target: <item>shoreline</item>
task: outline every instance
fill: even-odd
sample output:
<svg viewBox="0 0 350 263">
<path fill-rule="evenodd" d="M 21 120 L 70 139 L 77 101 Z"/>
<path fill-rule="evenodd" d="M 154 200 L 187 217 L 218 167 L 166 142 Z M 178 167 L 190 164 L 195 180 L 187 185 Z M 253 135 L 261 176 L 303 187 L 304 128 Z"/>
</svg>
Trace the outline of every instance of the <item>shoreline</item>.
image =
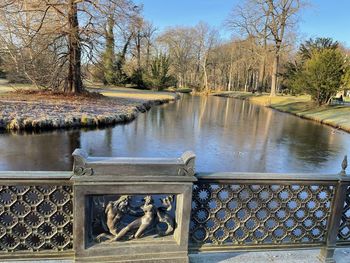
<svg viewBox="0 0 350 263">
<path fill-rule="evenodd" d="M 136 119 L 139 113 L 144 113 L 154 106 L 160 105 L 178 100 L 181 95 L 174 93 L 159 92 L 117 89 L 106 89 L 110 94 L 106 96 L 95 93 L 94 96 L 69 96 L 50 94 L 40 94 L 28 92 L 11 92 L 0 94 L 0 132 L 42 132 L 56 130 L 62 130 L 104 127 L 127 123 Z"/>
<path fill-rule="evenodd" d="M 214 94 L 214 96 L 246 100 L 254 104 L 266 107 L 304 119 L 309 120 L 335 128 L 350 133 L 350 106 L 341 105 L 325 106 L 317 107 L 305 96 L 295 97 L 284 95 L 286 96 L 279 96 L 272 98 L 268 95 L 256 95 L 249 93 L 238 93 L 236 94 L 232 93 Z"/>
</svg>

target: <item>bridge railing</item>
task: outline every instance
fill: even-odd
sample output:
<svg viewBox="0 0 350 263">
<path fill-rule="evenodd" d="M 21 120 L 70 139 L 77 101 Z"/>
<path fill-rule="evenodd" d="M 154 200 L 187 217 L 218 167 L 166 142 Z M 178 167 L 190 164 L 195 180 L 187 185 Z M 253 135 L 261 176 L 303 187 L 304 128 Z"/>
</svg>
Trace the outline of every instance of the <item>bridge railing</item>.
<svg viewBox="0 0 350 263">
<path fill-rule="evenodd" d="M 320 258 L 325 262 L 332 262 L 335 248 L 350 245 L 350 177 L 345 176 L 346 162 L 344 162 L 342 173 L 325 175 L 317 174 L 217 173 L 208 174 L 197 173 L 194 178 L 193 155 L 185 154 L 179 159 L 111 159 L 77 158 L 73 172 L 0 172 L 0 259 L 68 258 L 82 258 L 94 260 L 93 256 L 118 257 L 113 251 L 127 252 L 120 260 L 132 259 L 136 262 L 143 259 L 135 256 L 134 246 L 143 253 L 151 251 L 150 258 L 164 260 L 160 255 L 172 252 L 174 258 L 181 258 L 180 262 L 185 262 L 186 253 L 207 252 L 250 251 L 265 249 L 296 249 L 321 248 Z M 141 199 L 148 196 L 155 201 L 154 207 L 159 213 L 166 212 L 160 202 L 173 202 L 168 214 L 160 215 L 159 219 L 175 218 L 173 233 L 169 231 L 169 236 L 153 239 L 141 237 L 141 241 L 130 240 L 136 238 L 131 235 L 126 240 L 103 243 L 96 243 L 97 238 L 93 238 L 96 223 L 111 215 L 106 212 L 109 204 L 117 204 L 121 200 L 139 204 Z M 118 232 L 125 225 L 121 222 L 113 229 Z M 123 210 L 119 210 L 119 220 L 122 216 Z M 130 215 L 126 215 L 126 224 L 130 219 Z M 140 248 L 140 244 L 145 247 L 144 252 Z"/>
<path fill-rule="evenodd" d="M 43 257 L 47 258 L 54 257 L 71 257 L 73 250 L 73 188 L 70 180 L 71 172 L 0 172 L 0 256 L 7 258 L 12 258 Z"/>
<path fill-rule="evenodd" d="M 326 261 L 331 259 L 337 245 L 349 245 L 350 235 L 350 178 L 346 177 L 344 169 L 340 175 L 301 174 L 270 174 L 248 173 L 227 173 L 197 174 L 198 181 L 194 182 L 190 228 L 190 250 L 194 252 L 203 251 L 228 251 L 270 249 L 295 249 L 318 248 L 322 249 L 320 257 Z"/>
</svg>

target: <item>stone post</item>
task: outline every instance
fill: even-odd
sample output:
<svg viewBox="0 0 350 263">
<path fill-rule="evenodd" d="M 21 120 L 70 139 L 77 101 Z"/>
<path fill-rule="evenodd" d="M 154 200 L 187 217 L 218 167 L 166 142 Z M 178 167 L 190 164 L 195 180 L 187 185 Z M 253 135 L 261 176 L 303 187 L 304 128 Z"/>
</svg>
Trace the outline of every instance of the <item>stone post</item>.
<svg viewBox="0 0 350 263">
<path fill-rule="evenodd" d="M 74 159 L 74 174 L 72 178 L 74 187 L 74 215 L 75 221 L 74 232 L 75 262 L 188 262 L 188 239 L 193 182 L 196 181 L 194 167 L 195 155 L 191 152 L 186 152 L 179 158 L 118 158 L 90 157 L 79 148 L 73 153 Z"/>
<path fill-rule="evenodd" d="M 323 262 L 328 263 L 335 263 L 334 257 L 334 253 L 336 248 L 337 238 L 340 224 L 346 198 L 347 189 L 349 186 L 349 182 L 343 179 L 347 177 L 346 173 L 347 163 L 347 157 L 346 155 L 342 163 L 342 170 L 340 174 L 340 178 L 337 185 L 333 202 L 333 206 L 331 215 L 328 223 L 329 227 L 328 234 L 326 240 L 326 246 L 321 249 L 320 258 Z"/>
</svg>

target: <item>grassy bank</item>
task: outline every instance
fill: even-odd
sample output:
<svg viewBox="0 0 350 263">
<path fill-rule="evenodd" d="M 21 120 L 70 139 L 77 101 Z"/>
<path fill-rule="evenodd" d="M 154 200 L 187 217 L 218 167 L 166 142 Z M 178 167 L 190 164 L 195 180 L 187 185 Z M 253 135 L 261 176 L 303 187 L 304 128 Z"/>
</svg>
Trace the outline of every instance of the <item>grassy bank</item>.
<svg viewBox="0 0 350 263">
<path fill-rule="evenodd" d="M 176 100 L 178 96 L 173 93 L 144 91 L 122 88 L 101 88 L 98 93 L 75 96 L 68 96 L 63 94 L 23 90 L 19 91 L 0 93 L 0 130 L 13 130 L 17 131 L 24 130 L 38 130 L 59 129 L 102 126 L 109 125 L 131 121 L 137 116 L 139 112 L 144 112 L 152 106 Z"/>
<path fill-rule="evenodd" d="M 303 118 L 312 120 L 321 123 L 350 132 L 350 104 L 340 105 L 328 105 L 319 107 L 319 106 L 312 102 L 310 96 L 281 96 L 271 97 L 267 94 L 259 95 L 249 93 L 239 92 L 235 93 L 230 92 L 233 94 L 218 94 L 218 96 L 231 97 L 242 99 L 247 99 L 253 103 L 265 106 L 270 107 L 277 110 L 295 115 Z"/>
<path fill-rule="evenodd" d="M 243 100 L 247 99 L 251 97 L 257 96 L 257 95 L 250 92 L 246 92 L 234 91 L 235 92 L 230 91 L 228 92 L 217 92 L 210 94 L 214 96 L 227 97 L 232 98 L 243 99 Z"/>
</svg>

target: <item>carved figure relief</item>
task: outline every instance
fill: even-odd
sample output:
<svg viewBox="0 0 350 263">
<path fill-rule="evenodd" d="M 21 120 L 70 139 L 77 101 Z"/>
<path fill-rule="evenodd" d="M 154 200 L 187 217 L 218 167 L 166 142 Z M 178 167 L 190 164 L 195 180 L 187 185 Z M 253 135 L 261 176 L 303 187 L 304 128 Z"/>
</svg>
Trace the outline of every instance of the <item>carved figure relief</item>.
<svg viewBox="0 0 350 263">
<path fill-rule="evenodd" d="M 105 241 L 112 242 L 124 240 L 138 239 L 148 235 L 157 236 L 166 236 L 172 234 L 175 228 L 174 211 L 174 197 L 170 195 L 162 198 L 158 198 L 157 205 L 152 196 L 143 196 L 145 197 L 123 195 L 112 201 L 106 201 L 106 197 L 97 196 L 93 197 L 94 212 L 93 217 L 92 236 L 95 242 L 101 242 Z"/>
</svg>

